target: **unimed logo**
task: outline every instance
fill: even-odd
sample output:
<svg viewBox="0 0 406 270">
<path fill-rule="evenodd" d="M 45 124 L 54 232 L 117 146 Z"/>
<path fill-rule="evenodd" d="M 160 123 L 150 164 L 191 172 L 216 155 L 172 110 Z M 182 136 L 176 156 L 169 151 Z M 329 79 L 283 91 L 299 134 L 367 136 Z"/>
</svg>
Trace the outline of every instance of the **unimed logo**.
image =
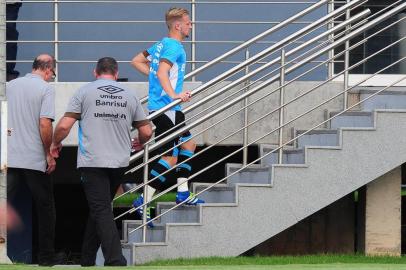
<svg viewBox="0 0 406 270">
<path fill-rule="evenodd" d="M 118 87 L 110 85 L 106 85 L 108 86 L 104 86 L 98 87 L 98 89 L 103 91 L 109 94 L 115 94 L 119 92 L 123 91 L 125 90 Z"/>
</svg>

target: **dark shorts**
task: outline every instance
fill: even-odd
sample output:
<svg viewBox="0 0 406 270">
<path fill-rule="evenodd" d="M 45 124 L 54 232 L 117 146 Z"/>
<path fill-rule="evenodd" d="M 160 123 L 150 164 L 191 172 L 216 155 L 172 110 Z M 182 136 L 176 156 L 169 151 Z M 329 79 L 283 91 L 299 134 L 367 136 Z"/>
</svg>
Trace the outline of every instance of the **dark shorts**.
<svg viewBox="0 0 406 270">
<path fill-rule="evenodd" d="M 157 137 L 171 129 L 178 124 L 184 122 L 186 116 L 180 111 L 169 111 L 159 116 L 152 120 L 153 123 L 156 127 L 155 133 L 155 137 Z M 189 130 L 184 132 L 184 133 L 165 144 L 155 151 L 156 154 L 162 154 L 176 145 L 183 142 L 187 140 L 192 136 Z M 157 141 L 178 130 L 184 127 L 186 123 L 183 123 L 171 131 L 164 135 L 160 139 L 159 137 Z M 178 156 L 178 147 L 165 154 L 165 156 Z"/>
</svg>

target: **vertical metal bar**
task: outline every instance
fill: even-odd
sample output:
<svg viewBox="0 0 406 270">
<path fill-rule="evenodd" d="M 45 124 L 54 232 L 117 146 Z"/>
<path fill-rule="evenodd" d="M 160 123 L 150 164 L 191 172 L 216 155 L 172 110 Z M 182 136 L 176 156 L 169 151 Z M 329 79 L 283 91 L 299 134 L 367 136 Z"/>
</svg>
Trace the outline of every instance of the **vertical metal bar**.
<svg viewBox="0 0 406 270">
<path fill-rule="evenodd" d="M 1 156 L 0 187 L 0 216 L 5 218 L 0 219 L 0 264 L 10 264 L 11 262 L 7 255 L 7 200 L 7 100 L 2 100 L 0 104 L 1 116 L 1 151 Z M 6 71 L 2 71 L 2 73 Z M 5 80 L 1 82 L 5 82 Z"/>
<path fill-rule="evenodd" d="M 54 4 L 54 55 L 56 63 L 55 72 L 56 72 L 56 76 L 54 80 L 56 82 L 58 82 L 59 78 L 59 54 L 59 35 L 58 30 L 59 24 L 58 26 L 59 20 L 59 15 L 58 17 L 59 12 L 58 7 L 59 9 L 58 0 L 53 0 L 55 1 Z"/>
<path fill-rule="evenodd" d="M 368 42 L 366 42 L 362 44 L 363 52 L 363 57 L 367 57 L 367 53 L 366 46 Z M 366 74 L 366 63 L 363 63 L 362 66 L 362 74 Z M 367 37 L 366 32 L 363 32 L 363 39 L 366 39 Z"/>
<path fill-rule="evenodd" d="M 245 108 L 244 111 L 244 128 L 245 126 L 243 133 L 243 147 L 244 145 L 243 152 L 243 166 L 247 166 L 246 165 L 248 162 L 248 147 L 247 149 L 248 141 L 248 127 L 247 129 L 248 121 L 248 106 L 247 108 L 248 102 L 248 98 L 249 97 L 245 98 L 243 103 Z M 245 88 L 244 92 L 249 90 L 249 88 L 248 86 L 250 82 L 248 79 L 245 83 Z M 249 51 L 250 50 L 246 50 L 245 56 L 246 60 L 249 59 L 250 54 Z M 247 65 L 245 69 L 245 74 L 248 74 L 249 72 L 249 68 Z"/>
<path fill-rule="evenodd" d="M 281 164 L 283 163 L 283 146 L 282 148 L 283 142 L 283 126 L 282 128 L 284 121 L 284 107 L 281 107 L 284 103 L 284 89 L 283 85 L 285 84 L 285 68 L 284 66 L 286 61 L 285 60 L 285 49 L 281 49 L 281 61 L 280 66 L 281 64 L 280 73 L 280 85 L 281 87 L 279 92 L 280 96 L 279 104 L 280 108 L 279 113 L 279 142 L 278 159 L 278 163 Z"/>
<path fill-rule="evenodd" d="M 328 62 L 328 78 L 331 79 L 334 73 L 334 60 L 332 60 Z M 334 0 L 331 0 L 328 4 L 328 13 L 331 13 L 334 9 Z M 334 18 L 332 18 L 329 23 L 328 25 L 328 29 L 330 29 L 334 27 Z M 334 49 L 331 49 L 328 54 L 329 59 L 332 59 L 334 55 Z M 331 40 L 334 38 L 334 34 L 333 33 L 329 35 L 328 39 Z"/>
<path fill-rule="evenodd" d="M 147 188 L 148 177 L 149 171 L 148 167 L 149 155 L 149 145 L 147 142 L 144 146 L 144 167 L 143 184 L 144 182 L 143 193 L 144 203 L 148 202 L 147 201 L 148 199 Z M 142 219 L 143 221 L 143 225 L 145 225 L 147 221 L 147 204 L 145 204 L 143 207 L 143 215 Z M 143 228 L 142 241 L 144 243 L 146 242 L 146 238 L 147 226 L 144 226 Z"/>
<path fill-rule="evenodd" d="M 6 89 L 6 1 L 2 0 L 0 3 L 0 63 L 0 108 L 1 112 L 0 127 L 1 132 L 0 135 L 0 148 L 1 152 L 0 159 L 1 166 L 0 177 L 0 217 L 7 217 L 7 211 L 6 207 L 7 199 L 7 112 Z M 0 218 L 0 264 L 10 264 L 11 262 L 7 256 L 7 218 Z"/>
<path fill-rule="evenodd" d="M 196 58 L 196 14 L 196 0 L 191 0 L 191 16 L 192 24 L 191 43 L 191 60 L 192 62 L 191 67 L 191 71 L 194 71 L 196 68 L 196 62 L 195 64 Z M 197 77 L 193 76 L 190 80 L 195 81 Z"/>
<path fill-rule="evenodd" d="M 349 69 L 348 71 L 349 65 L 349 52 L 350 42 L 348 39 L 345 43 L 345 47 L 344 64 L 344 70 L 345 68 L 344 77 L 344 90 L 346 90 L 348 89 L 349 85 Z M 348 95 L 347 91 L 345 91 L 343 95 L 344 98 L 343 103 L 344 103 L 343 106 L 344 110 L 347 109 L 348 104 Z M 346 19 L 347 21 L 350 17 L 350 9 L 347 9 L 346 12 Z M 349 33 L 350 26 L 347 26 L 346 29 L 346 34 L 350 34 Z M 351 2 L 349 1 L 351 0 L 347 0 L 347 3 Z"/>
</svg>

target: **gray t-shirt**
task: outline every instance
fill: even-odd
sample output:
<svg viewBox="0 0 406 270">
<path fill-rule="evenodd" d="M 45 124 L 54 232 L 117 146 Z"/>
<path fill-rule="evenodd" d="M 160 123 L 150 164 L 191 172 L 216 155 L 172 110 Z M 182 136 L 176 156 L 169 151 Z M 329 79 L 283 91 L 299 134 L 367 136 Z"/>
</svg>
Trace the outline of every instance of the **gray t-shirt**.
<svg viewBox="0 0 406 270">
<path fill-rule="evenodd" d="M 55 91 L 51 86 L 38 75 L 29 73 L 25 76 L 11 81 L 6 84 L 6 92 L 8 103 L 8 167 L 31 169 L 45 172 L 46 168 L 46 156 L 40 134 L 39 122 L 40 118 L 48 118 L 54 120 L 55 114 Z"/>
<path fill-rule="evenodd" d="M 132 123 L 146 120 L 146 116 L 140 103 L 135 94 L 128 90 L 118 83 L 112 80 L 99 79 L 84 86 L 77 91 L 71 99 L 66 112 L 80 114 L 78 135 L 79 139 L 77 163 L 77 167 L 91 167 L 118 168 L 128 166 L 131 149 L 131 137 L 130 135 Z"/>
</svg>

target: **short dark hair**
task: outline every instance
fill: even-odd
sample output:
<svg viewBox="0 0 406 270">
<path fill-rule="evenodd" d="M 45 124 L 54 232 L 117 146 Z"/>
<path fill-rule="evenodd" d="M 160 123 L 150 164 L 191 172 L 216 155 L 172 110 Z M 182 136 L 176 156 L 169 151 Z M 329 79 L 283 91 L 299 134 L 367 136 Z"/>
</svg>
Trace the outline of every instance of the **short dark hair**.
<svg viewBox="0 0 406 270">
<path fill-rule="evenodd" d="M 36 57 L 33 62 L 32 67 L 33 70 L 40 70 L 44 71 L 48 69 L 52 69 L 55 68 L 55 59 L 52 57 L 48 58 L 47 57 L 45 61 L 44 58 L 38 57 Z"/>
<path fill-rule="evenodd" d="M 99 59 L 96 66 L 96 70 L 95 70 L 98 75 L 105 74 L 114 75 L 116 74 L 118 70 L 118 66 L 117 62 L 114 58 L 110 57 L 104 57 Z"/>
</svg>

